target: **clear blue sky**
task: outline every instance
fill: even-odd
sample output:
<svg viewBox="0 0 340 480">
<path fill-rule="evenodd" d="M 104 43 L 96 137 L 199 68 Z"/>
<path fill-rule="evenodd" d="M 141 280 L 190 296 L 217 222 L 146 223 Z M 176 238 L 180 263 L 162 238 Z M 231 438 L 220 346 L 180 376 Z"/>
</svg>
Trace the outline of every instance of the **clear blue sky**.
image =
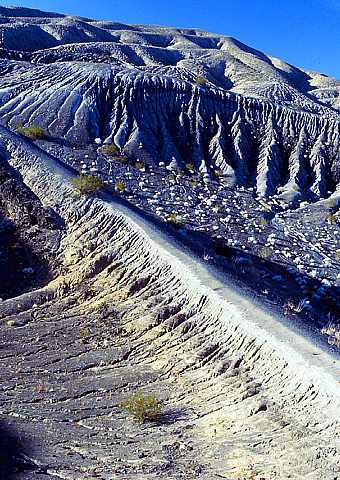
<svg viewBox="0 0 340 480">
<path fill-rule="evenodd" d="M 26 0 L 16 1 L 11 0 L 7 2 L 1 2 L 2 5 L 18 5 L 81 16 L 119 21 L 129 23 L 146 23 L 182 27 L 195 27 L 216 33 L 225 34 L 236 38 L 252 47 L 278 57 L 292 64 L 340 78 L 340 0 L 169 0 L 52 0 Z"/>
</svg>

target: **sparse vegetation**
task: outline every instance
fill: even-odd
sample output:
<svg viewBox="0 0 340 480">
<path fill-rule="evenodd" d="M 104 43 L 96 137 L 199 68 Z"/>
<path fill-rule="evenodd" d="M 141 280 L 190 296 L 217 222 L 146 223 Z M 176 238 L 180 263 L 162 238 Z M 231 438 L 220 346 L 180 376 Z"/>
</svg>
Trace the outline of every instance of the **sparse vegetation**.
<svg viewBox="0 0 340 480">
<path fill-rule="evenodd" d="M 193 164 L 192 163 L 188 163 L 184 166 L 186 166 L 186 168 L 189 172 L 193 174 L 194 172 L 195 174 L 195 169 Z"/>
<path fill-rule="evenodd" d="M 250 466 L 236 468 L 233 473 L 233 478 L 237 479 L 238 480 L 265 480 L 263 477 L 259 478 L 260 472 L 252 465 L 248 465 Z"/>
<path fill-rule="evenodd" d="M 127 156 L 123 154 L 119 154 L 121 155 L 117 155 L 113 158 L 117 161 L 122 163 L 126 163 L 128 160 L 128 156 Z"/>
<path fill-rule="evenodd" d="M 202 75 L 198 75 L 195 80 L 196 84 L 201 86 L 206 85 L 207 81 L 205 77 Z"/>
<path fill-rule="evenodd" d="M 7 319 L 6 324 L 8 327 L 12 327 L 16 325 L 16 324 L 15 320 L 8 320 Z"/>
<path fill-rule="evenodd" d="M 182 174 L 181 171 L 177 170 L 178 171 L 174 171 L 173 174 L 168 177 L 170 182 L 177 182 L 182 178 Z"/>
<path fill-rule="evenodd" d="M 109 144 L 105 144 L 100 148 L 100 152 L 106 155 L 111 156 L 116 156 L 119 152 L 119 150 L 117 146 L 113 143 Z"/>
<path fill-rule="evenodd" d="M 80 175 L 80 176 L 71 180 L 72 185 L 76 188 L 80 195 L 89 195 L 95 193 L 100 190 L 103 186 L 103 182 L 102 181 L 99 177 L 88 175 Z"/>
<path fill-rule="evenodd" d="M 135 164 L 135 168 L 138 170 L 143 170 L 145 167 L 144 163 L 140 162 L 141 161 L 136 161 Z"/>
<path fill-rule="evenodd" d="M 16 131 L 20 134 L 24 136 L 33 140 L 42 139 L 46 138 L 46 134 L 45 129 L 37 125 L 33 124 L 29 126 L 25 127 L 23 125 L 19 124 L 16 127 Z"/>
<path fill-rule="evenodd" d="M 174 212 L 170 212 L 172 213 L 167 214 L 166 218 L 166 222 L 178 228 L 184 224 L 184 220 L 180 217 Z"/>
<path fill-rule="evenodd" d="M 327 208 L 331 209 L 336 207 L 338 203 L 338 200 L 334 198 L 329 198 L 325 203 L 325 204 L 327 207 Z"/>
<path fill-rule="evenodd" d="M 105 144 L 99 149 L 100 153 L 101 153 L 111 158 L 116 161 L 120 162 L 121 163 L 125 163 L 128 161 L 128 157 L 119 151 L 119 148 L 113 143 L 109 144 Z"/>
<path fill-rule="evenodd" d="M 126 186 L 125 182 L 121 180 L 120 180 L 116 182 L 115 186 L 115 190 L 120 193 L 126 190 L 127 187 Z"/>
<path fill-rule="evenodd" d="M 335 225 L 339 223 L 339 216 L 337 214 L 331 213 L 329 214 L 328 214 L 326 218 L 326 222 L 330 224 Z"/>
<path fill-rule="evenodd" d="M 264 259 L 268 258 L 273 252 L 271 248 L 265 246 L 261 248 L 259 252 L 259 256 Z"/>
<path fill-rule="evenodd" d="M 267 219 L 263 217 L 263 219 L 262 217 L 259 221 L 259 225 L 264 226 L 266 226 L 268 224 L 268 220 Z"/>
<path fill-rule="evenodd" d="M 142 422 L 149 421 L 154 421 L 162 412 L 163 406 L 163 402 L 156 398 L 156 396 L 152 394 L 146 394 L 140 390 L 125 400 L 120 404 L 121 408 L 126 410 L 135 417 L 138 421 Z"/>
</svg>

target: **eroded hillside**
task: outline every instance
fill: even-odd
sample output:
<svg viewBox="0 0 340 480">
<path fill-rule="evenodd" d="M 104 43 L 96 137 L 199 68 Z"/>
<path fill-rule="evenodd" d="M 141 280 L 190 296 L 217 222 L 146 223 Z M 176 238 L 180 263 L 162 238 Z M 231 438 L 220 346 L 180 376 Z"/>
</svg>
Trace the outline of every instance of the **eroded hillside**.
<svg viewBox="0 0 340 480">
<path fill-rule="evenodd" d="M 27 9 L 0 7 L 0 364 L 2 375 L 0 390 L 0 475 L 7 479 L 159 479 L 334 480 L 338 474 L 339 392 L 337 352 L 340 343 L 339 144 L 340 132 L 339 81 L 320 74 L 305 71 L 243 45 L 236 39 L 195 30 L 102 22 Z M 122 405 L 123 401 L 141 390 L 165 402 L 154 422 L 137 423 Z M 81 174 L 85 182 L 95 176 L 99 190 L 82 196 L 73 182 Z"/>
</svg>

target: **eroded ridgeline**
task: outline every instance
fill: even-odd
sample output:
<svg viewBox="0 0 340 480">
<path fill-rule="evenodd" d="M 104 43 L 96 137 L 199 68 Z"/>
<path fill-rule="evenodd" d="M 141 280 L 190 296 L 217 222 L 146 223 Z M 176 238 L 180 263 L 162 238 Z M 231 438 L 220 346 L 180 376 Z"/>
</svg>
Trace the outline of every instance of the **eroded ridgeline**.
<svg viewBox="0 0 340 480">
<path fill-rule="evenodd" d="M 213 175 L 217 169 L 232 181 L 245 186 L 255 186 L 259 195 L 286 194 L 291 198 L 298 194 L 313 199 L 329 196 L 339 181 L 339 118 L 336 112 L 328 108 L 310 104 L 302 105 L 301 110 L 284 105 L 284 101 L 271 101 L 238 95 L 209 85 L 202 86 L 190 83 L 192 74 L 184 69 L 184 79 L 178 78 L 178 67 L 171 78 L 171 72 L 128 70 L 105 64 L 68 63 L 45 65 L 23 63 L 15 74 L 7 63 L 3 62 L 2 69 L 8 80 L 0 95 L 2 121 L 14 128 L 18 122 L 25 124 L 38 123 L 54 138 L 62 138 L 75 144 L 88 144 L 98 137 L 108 142 L 112 141 L 128 156 L 137 158 L 142 145 L 144 161 L 158 165 L 160 157 L 167 165 L 175 162 L 180 169 L 190 162 L 199 171 Z M 21 74 L 31 81 L 20 82 Z"/>
</svg>

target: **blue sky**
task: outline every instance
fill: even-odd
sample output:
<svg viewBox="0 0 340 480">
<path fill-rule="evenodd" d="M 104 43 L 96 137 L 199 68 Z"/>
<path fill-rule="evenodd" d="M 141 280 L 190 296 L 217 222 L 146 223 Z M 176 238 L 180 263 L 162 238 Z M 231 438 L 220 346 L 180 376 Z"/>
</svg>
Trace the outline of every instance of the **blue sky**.
<svg viewBox="0 0 340 480">
<path fill-rule="evenodd" d="M 20 5 L 93 18 L 107 19 L 129 23 L 145 23 L 184 27 L 196 27 L 213 32 L 232 36 L 252 47 L 278 57 L 292 64 L 340 78 L 340 0 L 174 0 L 167 1 L 161 0 L 55 0 L 11 1 L 0 3 L 4 5 Z"/>
</svg>

